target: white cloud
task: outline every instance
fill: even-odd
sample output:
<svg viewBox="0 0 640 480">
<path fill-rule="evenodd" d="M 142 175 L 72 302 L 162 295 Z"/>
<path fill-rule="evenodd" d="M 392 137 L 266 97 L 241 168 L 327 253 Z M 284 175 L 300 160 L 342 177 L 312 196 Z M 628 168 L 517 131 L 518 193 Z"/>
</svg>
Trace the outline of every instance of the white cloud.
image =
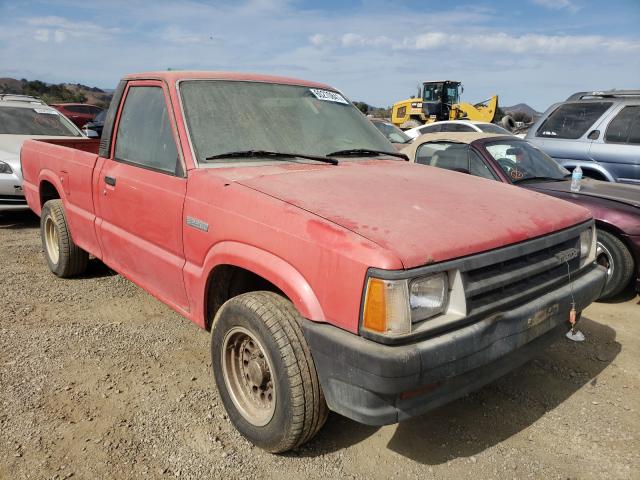
<svg viewBox="0 0 640 480">
<path fill-rule="evenodd" d="M 36 34 L 41 33 L 41 38 L 48 37 L 44 40 L 36 39 L 47 42 L 50 34 L 55 42 L 59 43 L 65 40 L 67 36 L 78 38 L 82 38 L 91 37 L 97 40 L 109 38 L 121 31 L 120 28 L 106 28 L 93 22 L 69 20 L 63 17 L 55 16 L 43 16 L 39 17 L 29 17 L 23 20 L 27 26 L 35 27 Z M 44 35 L 45 30 L 48 34 Z"/>
<path fill-rule="evenodd" d="M 413 36 L 392 39 L 385 36 L 369 36 L 352 33 L 347 33 L 342 36 L 340 44 L 346 48 L 388 47 L 393 50 L 440 50 L 444 48 L 451 50 L 466 50 L 480 52 L 508 52 L 520 54 L 527 53 L 542 55 L 572 55 L 592 51 L 603 51 L 629 53 L 640 51 L 640 41 L 617 38 L 607 38 L 595 35 L 587 36 L 558 36 L 534 34 L 512 35 L 501 32 L 491 32 L 479 34 L 460 35 L 456 33 L 433 32 Z M 322 35 L 318 34 L 311 38 Z M 315 45 L 315 41 L 310 42 Z"/>
<path fill-rule="evenodd" d="M 581 7 L 575 4 L 570 0 L 532 0 L 533 3 L 548 9 L 556 10 L 560 10 L 565 9 L 571 12 L 571 13 L 575 13 L 580 10 Z"/>
<path fill-rule="evenodd" d="M 290 0 L 239 0 L 235 2 L 191 0 L 114 0 L 81 4 L 71 0 L 47 1 L 32 9 L 15 0 L 0 0 L 0 75 L 56 82 L 78 82 L 112 89 L 123 73 L 170 68 L 248 71 L 300 77 L 332 84 L 354 99 L 377 105 L 388 105 L 415 92 L 415 84 L 429 78 L 454 77 L 465 83 L 464 100 L 477 101 L 499 93 L 502 105 L 525 101 L 540 109 L 578 90 L 634 87 L 640 75 L 640 35 L 634 30 L 621 28 L 620 12 L 599 14 L 597 27 L 582 25 L 590 21 L 582 11 L 575 14 L 576 23 L 568 24 L 564 15 L 547 11 L 544 20 L 517 17 L 516 7 L 508 12 L 473 6 L 413 9 L 404 2 L 393 2 L 393 8 L 378 0 L 365 0 L 361 5 L 335 11 L 319 7 L 302 7 L 302 2 Z M 568 11 L 564 0 L 553 0 L 558 4 Z M 68 18 L 57 12 L 74 11 Z M 16 8 L 2 10 L 10 2 Z M 29 11 L 41 12 L 29 17 Z"/>
</svg>

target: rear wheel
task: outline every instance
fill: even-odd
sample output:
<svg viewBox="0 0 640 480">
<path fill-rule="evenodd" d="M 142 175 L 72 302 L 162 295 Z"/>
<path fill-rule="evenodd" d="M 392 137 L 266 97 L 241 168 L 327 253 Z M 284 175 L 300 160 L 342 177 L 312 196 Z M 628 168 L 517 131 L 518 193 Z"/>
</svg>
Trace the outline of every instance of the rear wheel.
<svg viewBox="0 0 640 480">
<path fill-rule="evenodd" d="M 612 298 L 619 294 L 628 286 L 632 279 L 634 272 L 634 261 L 630 252 L 626 246 L 619 238 L 612 234 L 602 230 L 597 231 L 597 239 L 596 262 L 607 269 L 607 280 L 599 300 L 607 300 Z"/>
<path fill-rule="evenodd" d="M 234 297 L 222 306 L 213 322 L 211 350 L 213 370 L 219 393 L 232 422 L 239 432 L 255 445 L 270 452 L 282 452 L 295 448 L 311 439 L 320 429 L 326 420 L 328 411 L 318 378 L 313 360 L 300 326 L 302 319 L 291 302 L 272 292 L 251 292 Z"/>
<path fill-rule="evenodd" d="M 88 262 L 88 253 L 81 249 L 74 243 L 69 230 L 61 199 L 48 200 L 42 208 L 40 226 L 44 253 L 50 270 L 59 277 L 71 277 L 83 273 L 86 269 Z"/>
</svg>

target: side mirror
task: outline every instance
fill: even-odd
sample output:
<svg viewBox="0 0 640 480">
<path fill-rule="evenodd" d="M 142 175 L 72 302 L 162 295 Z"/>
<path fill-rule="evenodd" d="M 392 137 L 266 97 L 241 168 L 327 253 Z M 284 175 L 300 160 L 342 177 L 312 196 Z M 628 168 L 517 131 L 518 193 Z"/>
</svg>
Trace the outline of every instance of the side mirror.
<svg viewBox="0 0 640 480">
<path fill-rule="evenodd" d="M 86 137 L 91 138 L 99 138 L 99 134 L 94 130 L 87 128 L 85 128 L 82 130 Z"/>
<path fill-rule="evenodd" d="M 599 130 L 594 130 L 590 132 L 587 138 L 591 140 L 596 140 L 598 139 L 600 134 Z"/>
</svg>

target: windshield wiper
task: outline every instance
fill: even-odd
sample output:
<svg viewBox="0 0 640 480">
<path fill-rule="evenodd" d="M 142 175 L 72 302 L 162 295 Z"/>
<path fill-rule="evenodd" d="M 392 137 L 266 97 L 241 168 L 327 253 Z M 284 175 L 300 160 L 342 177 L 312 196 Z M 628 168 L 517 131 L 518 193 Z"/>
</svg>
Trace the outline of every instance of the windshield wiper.
<svg viewBox="0 0 640 480">
<path fill-rule="evenodd" d="M 328 156 L 368 156 L 373 156 L 386 155 L 398 157 L 403 159 L 409 161 L 407 155 L 400 153 L 383 151 L 379 150 L 365 149 L 348 149 L 336 151 L 326 155 Z"/>
<path fill-rule="evenodd" d="M 564 181 L 564 179 L 556 178 L 558 177 L 537 176 L 533 176 L 531 177 L 527 177 L 519 179 L 516 179 L 511 182 L 515 184 L 527 181 Z"/>
<path fill-rule="evenodd" d="M 277 160 L 284 159 L 301 158 L 319 161 L 330 164 L 335 165 L 339 164 L 338 160 L 322 156 L 311 155 L 296 153 L 279 152 L 263 150 L 246 150 L 244 151 L 235 151 L 209 156 L 204 159 L 208 161 L 217 159 L 234 158 L 267 158 Z"/>
</svg>

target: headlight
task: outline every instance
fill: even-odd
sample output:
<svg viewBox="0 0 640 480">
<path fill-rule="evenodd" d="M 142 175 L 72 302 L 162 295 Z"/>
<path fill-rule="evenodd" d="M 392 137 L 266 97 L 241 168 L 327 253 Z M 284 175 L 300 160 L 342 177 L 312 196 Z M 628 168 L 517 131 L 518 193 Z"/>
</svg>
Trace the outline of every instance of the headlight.
<svg viewBox="0 0 640 480">
<path fill-rule="evenodd" d="M 8 163 L 0 161 L 0 174 L 10 174 L 14 172 Z"/>
<path fill-rule="evenodd" d="M 592 227 L 586 230 L 585 230 L 580 233 L 580 265 L 581 267 L 586 264 L 595 261 L 595 257 L 596 245 L 597 236 L 595 227 Z"/>
<path fill-rule="evenodd" d="M 411 107 L 414 108 L 420 108 L 422 107 L 422 103 L 418 102 L 413 102 L 412 104 L 411 102 Z"/>
<path fill-rule="evenodd" d="M 429 318 L 444 311 L 448 297 L 448 279 L 447 274 L 443 272 L 432 276 L 414 280 L 410 283 L 409 290 L 409 301 L 411 312 L 411 319 L 413 323 Z"/>
<path fill-rule="evenodd" d="M 375 333 L 393 336 L 411 333 L 412 324 L 432 317 L 444 311 L 447 305 L 449 288 L 448 277 L 446 273 L 439 273 L 430 276 L 411 280 L 385 280 L 369 277 L 365 294 L 362 325 L 364 329 Z"/>
</svg>

